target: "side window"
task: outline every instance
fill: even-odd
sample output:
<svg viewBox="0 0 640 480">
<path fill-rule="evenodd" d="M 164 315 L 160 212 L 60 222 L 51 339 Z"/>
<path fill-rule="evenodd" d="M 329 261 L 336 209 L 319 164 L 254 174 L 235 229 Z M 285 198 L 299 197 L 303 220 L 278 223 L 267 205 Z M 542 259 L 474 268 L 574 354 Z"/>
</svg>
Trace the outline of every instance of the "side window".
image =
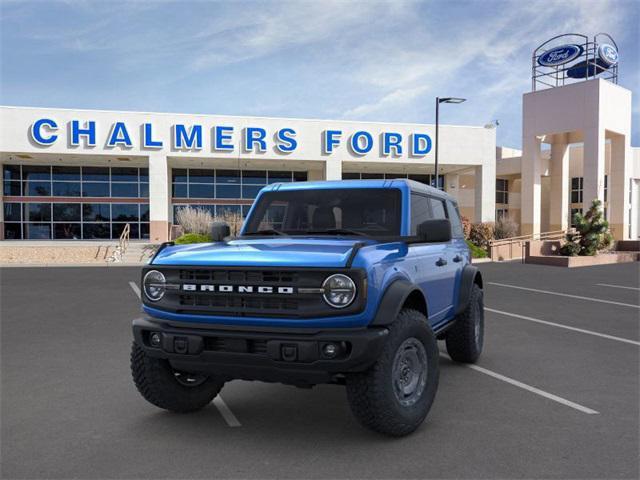
<svg viewBox="0 0 640 480">
<path fill-rule="evenodd" d="M 464 236 L 462 224 L 457 206 L 451 201 L 447 199 L 447 207 L 452 228 L 452 236 L 456 238 L 461 238 Z"/>
<path fill-rule="evenodd" d="M 446 212 L 444 201 L 436 198 L 430 198 L 431 207 L 433 216 L 432 218 L 437 219 L 444 219 L 448 218 Z"/>
<path fill-rule="evenodd" d="M 416 235 L 417 231 L 417 226 L 421 223 L 431 218 L 432 218 L 429 204 L 429 200 L 427 197 L 417 194 L 411 194 L 411 235 Z"/>
</svg>

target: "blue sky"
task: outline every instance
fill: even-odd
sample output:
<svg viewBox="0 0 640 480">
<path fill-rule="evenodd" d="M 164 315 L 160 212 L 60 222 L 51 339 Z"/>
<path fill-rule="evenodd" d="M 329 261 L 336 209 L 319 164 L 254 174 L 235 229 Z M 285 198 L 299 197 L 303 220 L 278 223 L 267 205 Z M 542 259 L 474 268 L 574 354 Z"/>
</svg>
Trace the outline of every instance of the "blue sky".
<svg viewBox="0 0 640 480">
<path fill-rule="evenodd" d="M 530 90 L 531 51 L 539 44 L 558 33 L 575 32 L 591 35 L 603 31 L 612 34 L 620 48 L 620 84 L 634 91 L 634 145 L 640 145 L 640 106 L 637 87 L 640 83 L 639 2 L 632 0 L 497 1 L 493 0 L 404 2 L 346 1 L 242 1 L 122 2 L 105 0 L 29 1 L 0 0 L 1 77 L 0 103 L 6 105 L 267 116 L 433 123 L 435 95 L 468 97 L 466 104 L 443 106 L 442 123 L 480 125 L 499 119 L 498 144 L 519 147 L 521 143 L 521 94 Z"/>
</svg>

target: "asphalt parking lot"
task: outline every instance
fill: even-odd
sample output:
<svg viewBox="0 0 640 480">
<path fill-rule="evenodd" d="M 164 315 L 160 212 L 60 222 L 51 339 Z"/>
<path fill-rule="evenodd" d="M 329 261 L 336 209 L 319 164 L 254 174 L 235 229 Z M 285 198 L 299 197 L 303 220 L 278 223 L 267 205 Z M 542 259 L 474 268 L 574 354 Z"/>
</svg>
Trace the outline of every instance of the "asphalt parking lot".
<svg viewBox="0 0 640 480">
<path fill-rule="evenodd" d="M 400 439 L 386 438 L 362 429 L 351 415 L 342 386 L 322 386 L 309 390 L 273 384 L 233 381 L 224 387 L 221 400 L 195 415 L 167 414 L 146 403 L 135 390 L 129 372 L 130 322 L 139 312 L 138 297 L 129 282 L 139 282 L 138 268 L 5 268 L 0 272 L 1 356 L 1 442 L 2 478 L 532 478 L 639 478 L 640 281 L 638 263 L 574 269 L 507 263 L 480 265 L 485 279 L 486 327 L 485 351 L 477 367 L 462 366 L 442 357 L 440 388 L 427 421 L 414 435 Z"/>
</svg>

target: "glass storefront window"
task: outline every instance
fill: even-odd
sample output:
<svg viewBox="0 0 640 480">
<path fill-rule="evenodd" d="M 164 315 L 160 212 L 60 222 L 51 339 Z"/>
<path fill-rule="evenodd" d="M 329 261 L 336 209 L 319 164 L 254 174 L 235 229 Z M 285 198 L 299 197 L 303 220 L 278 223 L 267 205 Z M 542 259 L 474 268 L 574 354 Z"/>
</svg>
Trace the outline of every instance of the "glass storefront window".
<svg viewBox="0 0 640 480">
<path fill-rule="evenodd" d="M 88 203 L 82 205 L 83 215 L 83 221 L 111 221 L 110 204 L 106 203 Z"/>
<path fill-rule="evenodd" d="M 110 197 L 109 187 L 109 183 L 94 183 L 86 182 L 82 184 L 82 197 Z"/>
<path fill-rule="evenodd" d="M 81 224 L 77 223 L 54 223 L 54 239 L 73 239 L 77 240 L 82 238 L 81 229 Z"/>
<path fill-rule="evenodd" d="M 82 181 L 94 181 L 109 182 L 110 175 L 109 174 L 109 167 L 82 167 Z"/>
<path fill-rule="evenodd" d="M 124 167 L 115 167 L 111 169 L 111 181 L 114 182 L 138 182 L 138 168 L 130 167 L 122 168 Z"/>
<path fill-rule="evenodd" d="M 3 180 L 8 181 L 10 180 L 19 181 L 21 180 L 21 169 L 20 165 L 3 165 Z"/>
<path fill-rule="evenodd" d="M 25 221 L 34 222 L 42 222 L 51 220 L 51 203 L 24 203 L 24 217 Z"/>
<path fill-rule="evenodd" d="M 80 183 L 72 182 L 55 182 L 55 180 L 52 184 L 52 188 L 53 196 L 76 197 L 81 196 L 81 188 Z"/>
<path fill-rule="evenodd" d="M 228 199 L 241 198 L 241 190 L 240 185 L 217 185 L 217 198 Z"/>
<path fill-rule="evenodd" d="M 51 239 L 51 223 L 26 223 L 22 225 L 24 229 L 23 233 L 24 239 Z"/>
<path fill-rule="evenodd" d="M 81 205 L 77 203 L 63 203 L 59 204 L 53 204 L 53 222 L 62 221 L 74 221 L 79 222 L 81 215 Z"/>
<path fill-rule="evenodd" d="M 215 198 L 215 189 L 213 184 L 198 184 L 190 183 L 188 193 L 189 191 L 189 198 Z"/>
<path fill-rule="evenodd" d="M 112 203 L 82 203 L 28 202 L 24 203 L 14 202 L 8 202 L 4 204 L 5 225 L 4 239 L 117 239 L 127 222 L 131 225 L 131 239 L 149 238 L 149 205 L 135 203 L 113 204 L 113 217 L 116 223 L 111 224 L 111 215 Z"/>
<path fill-rule="evenodd" d="M 256 197 L 258 193 L 263 187 L 262 185 L 243 185 L 242 188 L 242 198 L 245 199 L 252 199 Z"/>
<path fill-rule="evenodd" d="M 217 170 L 216 183 L 221 184 L 225 184 L 229 183 L 240 184 L 240 170 Z"/>
<path fill-rule="evenodd" d="M 4 206 L 4 222 L 18 221 L 18 222 L 22 220 L 21 209 L 21 203 L 5 203 Z"/>
<path fill-rule="evenodd" d="M 113 222 L 127 222 L 138 221 L 139 217 L 139 213 L 138 204 L 115 204 L 115 203 L 111 205 L 112 214 L 112 218 Z"/>
<path fill-rule="evenodd" d="M 80 181 L 80 167 L 53 166 L 52 169 L 52 177 L 54 181 L 58 180 L 63 181 Z"/>
<path fill-rule="evenodd" d="M 107 239 L 111 238 L 110 227 L 110 223 L 83 223 L 83 239 Z"/>
<path fill-rule="evenodd" d="M 189 169 L 189 183 L 206 183 L 210 184 L 215 182 L 215 170 L 207 169 Z"/>
<path fill-rule="evenodd" d="M 111 197 L 138 197 L 138 183 L 112 183 L 111 188 Z"/>
<path fill-rule="evenodd" d="M 5 223 L 4 225 L 5 235 L 5 239 L 10 240 L 15 240 L 22 239 L 22 223 Z"/>
<path fill-rule="evenodd" d="M 42 166 L 22 165 L 22 179 L 26 181 L 34 181 L 36 180 L 47 181 L 47 182 L 51 180 L 51 167 L 47 166 Z"/>
<path fill-rule="evenodd" d="M 21 182 L 17 181 L 3 181 L 3 192 L 4 196 L 21 196 L 22 194 Z"/>
<path fill-rule="evenodd" d="M 242 173 L 242 184 L 252 184 L 265 185 L 266 181 L 267 171 L 251 171 L 243 170 Z"/>
<path fill-rule="evenodd" d="M 51 183 L 48 181 L 29 181 L 25 183 L 24 192 L 25 196 L 51 196 Z"/>
</svg>

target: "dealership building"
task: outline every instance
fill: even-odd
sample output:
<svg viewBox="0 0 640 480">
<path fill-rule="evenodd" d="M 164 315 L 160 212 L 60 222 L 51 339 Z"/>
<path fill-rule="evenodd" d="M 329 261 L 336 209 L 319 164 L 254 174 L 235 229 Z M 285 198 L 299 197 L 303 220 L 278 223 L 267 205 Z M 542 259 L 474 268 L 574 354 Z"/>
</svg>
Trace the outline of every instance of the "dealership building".
<svg viewBox="0 0 640 480">
<path fill-rule="evenodd" d="M 15 107 L 0 107 L 0 162 L 3 174 L 0 215 L 0 238 L 7 240 L 104 240 L 118 238 L 128 223 L 132 238 L 154 243 L 169 240 L 177 209 L 189 205 L 209 210 L 215 217 L 230 211 L 245 215 L 259 189 L 273 182 L 381 178 L 408 178 L 440 187 L 457 199 L 462 214 L 475 223 L 508 216 L 518 224 L 525 235 L 570 228 L 573 213 L 586 210 L 594 199 L 601 199 L 615 239 L 637 239 L 640 235 L 640 149 L 631 147 L 631 91 L 617 85 L 617 62 L 602 71 L 586 69 L 579 81 L 567 81 L 570 62 L 585 56 L 587 66 L 601 41 L 585 39 L 585 44 L 546 46 L 534 52 L 532 91 L 523 95 L 523 150 L 496 146 L 495 125 L 477 126 L 439 125 L 437 137 L 434 125 L 366 122 Z M 436 137 L 438 141 L 439 176 L 436 181 L 434 166 Z"/>
</svg>

